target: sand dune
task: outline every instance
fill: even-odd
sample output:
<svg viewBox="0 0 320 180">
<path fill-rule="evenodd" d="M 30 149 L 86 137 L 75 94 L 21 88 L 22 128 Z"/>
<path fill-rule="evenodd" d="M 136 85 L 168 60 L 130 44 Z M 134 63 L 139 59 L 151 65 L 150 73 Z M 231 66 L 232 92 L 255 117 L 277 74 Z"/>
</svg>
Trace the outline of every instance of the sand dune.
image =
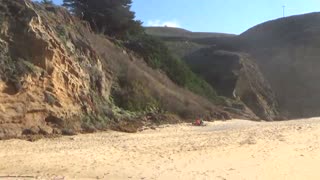
<svg viewBox="0 0 320 180">
<path fill-rule="evenodd" d="M 271 123 L 261 122 L 253 122 L 238 120 L 208 123 L 207 127 L 194 127 L 187 124 L 165 126 L 156 130 L 148 130 L 135 134 L 128 134 L 116 132 L 108 132 L 53 139 L 43 139 L 36 142 L 30 142 L 19 140 L 0 141 L 0 179 L 48 179 L 143 179 L 147 180 L 152 179 L 179 179 L 183 180 L 192 179 L 233 179 L 237 180 L 246 179 L 286 179 L 290 180 L 297 179 L 320 179 L 320 173 L 319 169 L 320 163 L 320 118 L 312 119 Z"/>
</svg>

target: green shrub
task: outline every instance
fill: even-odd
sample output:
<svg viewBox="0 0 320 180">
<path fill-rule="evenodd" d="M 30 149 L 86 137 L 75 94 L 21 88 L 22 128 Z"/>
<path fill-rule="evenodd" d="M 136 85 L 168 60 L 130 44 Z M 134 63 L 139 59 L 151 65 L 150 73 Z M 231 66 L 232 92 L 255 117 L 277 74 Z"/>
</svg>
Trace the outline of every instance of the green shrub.
<svg viewBox="0 0 320 180">
<path fill-rule="evenodd" d="M 161 109 L 159 101 L 153 97 L 149 89 L 145 88 L 145 86 L 141 82 L 137 80 L 131 81 L 129 80 L 125 77 L 121 77 L 119 80 L 119 84 L 120 88 L 112 91 L 112 98 L 116 106 L 117 106 L 124 109 L 125 110 L 133 112 L 149 112 L 154 111 L 157 109 Z"/>
<path fill-rule="evenodd" d="M 57 32 L 60 37 L 66 37 L 67 34 L 66 31 L 65 27 L 62 25 L 57 25 L 59 26 L 55 26 L 57 27 L 55 28 Z"/>
</svg>

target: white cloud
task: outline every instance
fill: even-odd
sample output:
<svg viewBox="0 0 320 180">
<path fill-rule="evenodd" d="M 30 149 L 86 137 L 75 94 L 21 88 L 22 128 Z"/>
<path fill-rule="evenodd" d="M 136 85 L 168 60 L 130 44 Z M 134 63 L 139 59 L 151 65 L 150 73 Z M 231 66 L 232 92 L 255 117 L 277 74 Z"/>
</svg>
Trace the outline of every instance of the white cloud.
<svg viewBox="0 0 320 180">
<path fill-rule="evenodd" d="M 150 20 L 145 24 L 148 26 L 154 26 L 159 27 L 163 26 L 172 27 L 181 27 L 179 22 L 175 20 L 169 21 L 154 20 Z"/>
</svg>

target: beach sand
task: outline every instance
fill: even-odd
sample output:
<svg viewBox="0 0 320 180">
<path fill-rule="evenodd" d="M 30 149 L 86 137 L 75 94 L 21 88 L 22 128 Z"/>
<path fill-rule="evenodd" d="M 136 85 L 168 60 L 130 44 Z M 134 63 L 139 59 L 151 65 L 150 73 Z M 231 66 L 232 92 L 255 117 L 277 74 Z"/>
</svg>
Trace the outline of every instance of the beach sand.
<svg viewBox="0 0 320 180">
<path fill-rule="evenodd" d="M 254 122 L 242 120 L 235 120 L 223 122 L 212 122 L 203 127 L 195 127 L 188 124 L 172 125 L 163 126 L 155 130 L 148 130 L 134 134 L 129 134 L 111 131 L 92 134 L 85 134 L 69 137 L 64 137 L 52 139 L 44 139 L 34 142 L 19 140 L 0 141 L 0 179 L 101 179 L 120 180 L 124 179 L 141 180 L 159 179 L 164 180 L 186 180 L 190 179 L 209 180 L 213 179 L 222 180 L 253 180 L 257 179 L 269 180 L 286 179 L 290 180 L 299 179 L 320 179 L 320 117 L 311 119 L 277 122 Z"/>
</svg>

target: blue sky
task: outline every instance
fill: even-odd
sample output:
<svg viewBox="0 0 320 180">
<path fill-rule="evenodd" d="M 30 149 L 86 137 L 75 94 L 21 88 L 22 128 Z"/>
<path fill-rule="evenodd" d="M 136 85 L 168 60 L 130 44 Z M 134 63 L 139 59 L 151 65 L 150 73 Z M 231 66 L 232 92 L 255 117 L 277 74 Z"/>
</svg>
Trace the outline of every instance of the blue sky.
<svg viewBox="0 0 320 180">
<path fill-rule="evenodd" d="M 189 30 L 199 32 L 218 32 L 239 34 L 253 26 L 266 21 L 283 17 L 283 10 L 282 6 L 285 5 L 285 12 L 286 16 L 306 13 L 320 11 L 320 0 L 133 0 L 132 10 L 136 12 L 137 19 L 143 21 L 145 26 L 164 26 L 164 25 L 183 28 Z M 61 3 L 62 0 L 53 0 L 57 3 Z"/>
</svg>

